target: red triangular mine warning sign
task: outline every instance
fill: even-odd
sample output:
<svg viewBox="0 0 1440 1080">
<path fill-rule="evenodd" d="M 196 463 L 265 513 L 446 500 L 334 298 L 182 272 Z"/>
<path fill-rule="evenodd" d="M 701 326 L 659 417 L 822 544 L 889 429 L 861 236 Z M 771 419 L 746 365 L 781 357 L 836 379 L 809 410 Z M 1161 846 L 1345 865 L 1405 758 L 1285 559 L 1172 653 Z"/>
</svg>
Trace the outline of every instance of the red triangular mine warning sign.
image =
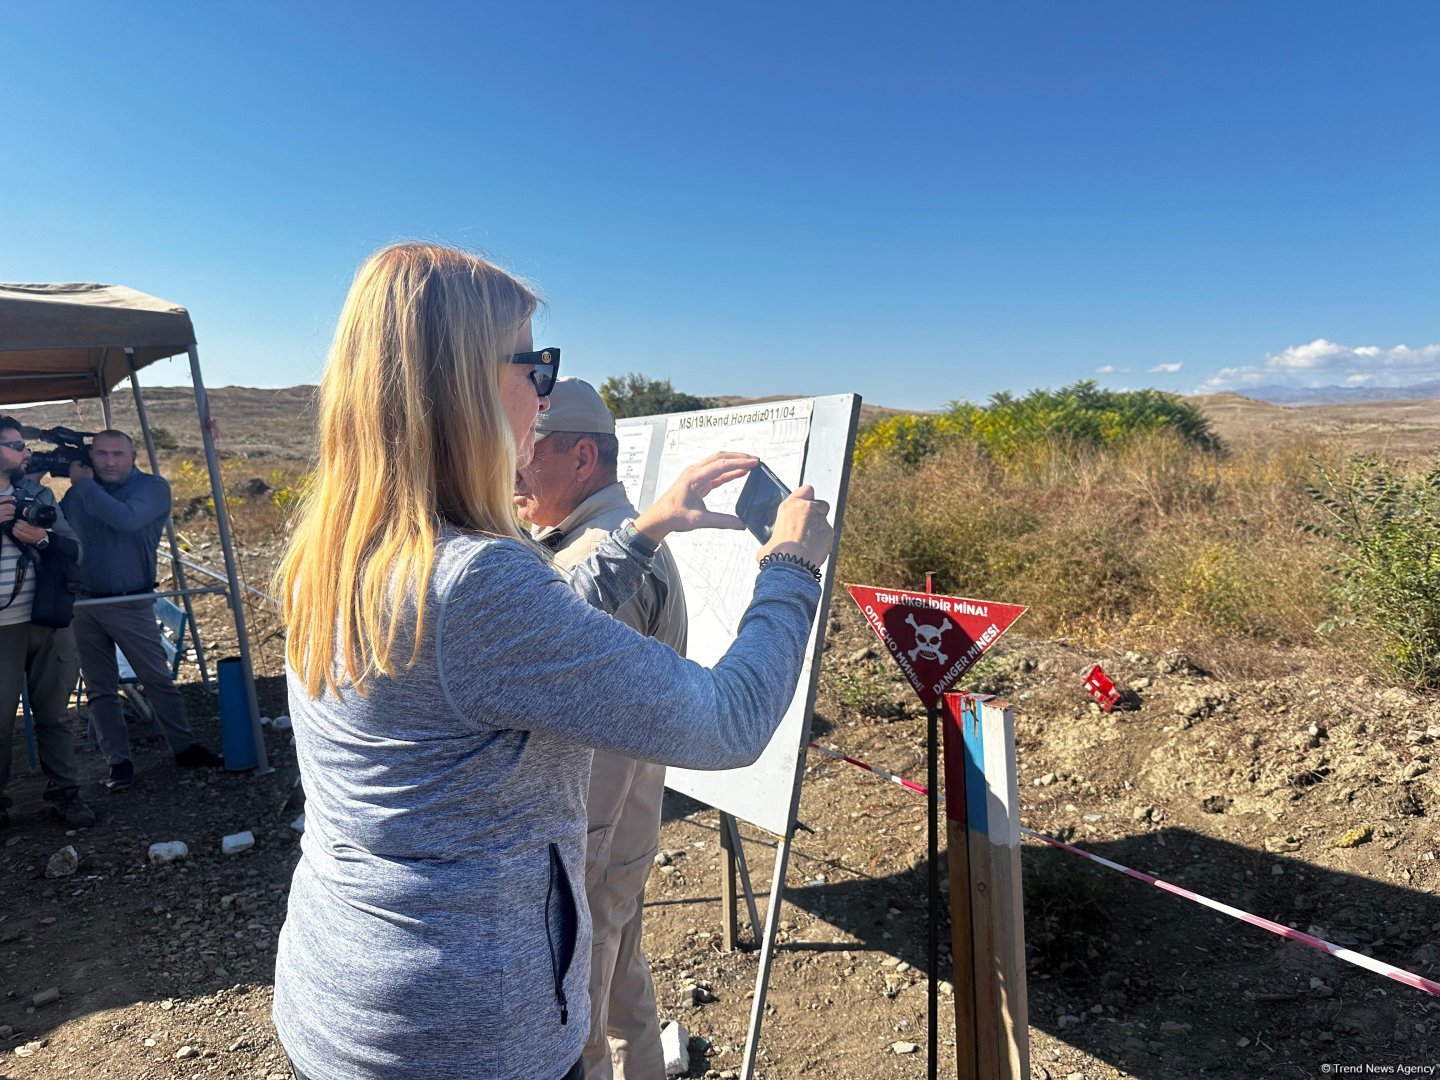
<svg viewBox="0 0 1440 1080">
<path fill-rule="evenodd" d="M 941 697 L 1027 609 L 1023 606 L 898 590 L 849 585 L 848 590 L 926 707 L 937 705 Z"/>
</svg>

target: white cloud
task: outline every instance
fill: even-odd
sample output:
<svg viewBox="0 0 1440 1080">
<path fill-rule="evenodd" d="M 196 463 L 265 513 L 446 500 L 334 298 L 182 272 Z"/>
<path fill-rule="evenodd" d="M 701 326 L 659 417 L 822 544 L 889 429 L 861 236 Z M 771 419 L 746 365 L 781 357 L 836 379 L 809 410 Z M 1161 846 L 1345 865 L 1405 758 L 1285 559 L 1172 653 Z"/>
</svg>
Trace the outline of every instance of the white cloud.
<svg viewBox="0 0 1440 1080">
<path fill-rule="evenodd" d="M 1178 373 L 1182 369 L 1182 364 L 1177 362 L 1158 364 L 1148 369 L 1148 373 L 1153 374 L 1161 373 L 1168 374 Z"/>
<path fill-rule="evenodd" d="M 1096 368 L 1096 374 L 1120 374 L 1129 373 L 1129 368 L 1121 368 L 1111 364 L 1106 364 Z"/>
<path fill-rule="evenodd" d="M 1199 389 L 1203 391 L 1244 388 L 1265 384 L 1305 387 L 1329 385 L 1362 386 L 1392 386 L 1440 379 L 1440 343 L 1413 348 L 1402 344 L 1387 348 L 1371 345 L 1354 347 L 1318 338 L 1306 344 L 1288 347 L 1277 353 L 1267 354 L 1263 364 L 1225 368 L 1206 379 Z"/>
</svg>

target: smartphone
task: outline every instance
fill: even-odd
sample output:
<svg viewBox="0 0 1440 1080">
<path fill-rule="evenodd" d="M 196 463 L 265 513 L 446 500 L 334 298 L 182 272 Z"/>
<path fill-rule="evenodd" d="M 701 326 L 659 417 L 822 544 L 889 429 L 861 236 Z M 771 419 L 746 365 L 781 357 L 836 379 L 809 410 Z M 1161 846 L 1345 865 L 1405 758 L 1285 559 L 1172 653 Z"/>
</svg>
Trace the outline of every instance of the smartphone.
<svg viewBox="0 0 1440 1080">
<path fill-rule="evenodd" d="M 762 545 L 769 541 L 779 506 L 792 492 L 762 461 L 749 472 L 736 504 L 736 514 Z"/>
</svg>

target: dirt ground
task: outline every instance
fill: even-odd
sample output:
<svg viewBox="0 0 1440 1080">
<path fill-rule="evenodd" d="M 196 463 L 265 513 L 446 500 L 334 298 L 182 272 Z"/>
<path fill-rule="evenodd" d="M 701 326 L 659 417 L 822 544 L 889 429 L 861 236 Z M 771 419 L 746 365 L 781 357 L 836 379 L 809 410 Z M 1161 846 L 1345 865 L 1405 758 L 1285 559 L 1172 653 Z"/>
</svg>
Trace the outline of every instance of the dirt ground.
<svg viewBox="0 0 1440 1080">
<path fill-rule="evenodd" d="M 964 684 L 1002 697 L 1015 707 L 1023 823 L 1126 865 L 1436 980 L 1440 972 L 1440 700 L 1372 683 L 1331 654 L 1251 649 L 1222 641 L 1182 654 L 1097 653 L 1063 641 L 1027 641 L 1020 623 Z M 289 733 L 269 730 L 272 775 L 177 772 L 162 744 L 136 746 L 137 785 L 108 795 L 101 758 L 88 746 L 78 752 L 99 824 L 71 836 L 45 811 L 17 738 L 12 826 L 0 832 L 0 1078 L 289 1078 L 268 1017 L 275 943 L 298 850 L 296 772 Z M 1032 1076 L 1055 1080 L 1313 1077 L 1342 1071 L 1440 1076 L 1440 1000 L 1064 853 L 1027 842 L 1024 857 Z M 807 766 L 763 1028 L 758 1075 L 768 1078 L 922 1077 L 925 1072 L 925 799 L 813 752 Z M 647 941 L 663 1013 L 692 1032 L 690 1077 L 739 1075 L 758 962 L 756 951 L 722 952 L 717 814 L 671 795 L 647 902 Z M 817 741 L 920 782 L 925 778 L 925 716 L 843 592 L 834 600 L 813 727 Z M 262 671 L 262 712 L 285 713 L 274 615 L 260 602 L 246 607 Z M 1080 677 L 1098 660 L 1127 692 L 1123 708 L 1106 715 L 1091 707 Z M 263 584 L 277 552 L 275 537 L 241 535 L 241 576 Z M 744 826 L 749 867 L 765 911 L 775 839 Z M 203 738 L 218 743 L 216 708 L 187 664 L 187 697 Z M 202 626 L 211 660 L 232 652 L 214 601 L 202 601 Z M 145 860 L 150 843 L 180 839 L 190 847 L 188 860 L 154 869 Z M 47 879 L 46 861 L 67 843 L 80 855 L 75 874 Z M 218 547 L 195 520 L 191 557 L 218 568 Z M 223 857 L 222 836 L 252 830 L 254 849 Z M 954 1044 L 951 999 L 941 999 L 942 1052 Z"/>
<path fill-rule="evenodd" d="M 1440 836 L 1436 754 L 1440 714 L 1436 701 L 1366 684 L 1303 653 L 1268 657 L 1263 672 L 1224 680 L 1179 654 L 1097 656 L 1066 645 L 1006 637 L 979 670 L 975 688 L 1000 693 L 1016 707 L 1024 824 L 1234 905 L 1434 978 L 1440 977 Z M 268 1015 L 275 941 L 298 848 L 290 735 L 270 731 L 271 775 L 176 772 L 162 746 L 139 746 L 135 788 L 107 795 L 98 753 L 80 751 L 99 825 L 69 837 L 39 802 L 40 783 L 17 754 L 15 823 L 0 837 L 0 1075 L 8 1077 L 286 1077 Z M 1061 852 L 1025 847 L 1032 1076 L 1058 1078 L 1310 1077 L 1327 1064 L 1440 1065 L 1440 1000 L 1242 924 Z M 924 798 L 812 752 L 808 762 L 764 1024 L 759 1074 L 768 1077 L 923 1076 L 926 1036 Z M 720 951 L 720 855 L 716 813 L 672 795 L 647 903 L 647 942 L 663 1012 L 693 1033 L 691 1077 L 738 1075 L 759 955 Z M 919 781 L 925 774 L 925 720 L 848 601 L 836 599 L 814 725 L 817 740 Z M 1125 709 L 1106 716 L 1089 707 L 1079 677 L 1097 659 L 1130 691 Z M 773 839 L 746 827 L 747 855 L 763 907 L 773 864 Z M 158 870 L 145 864 L 149 844 L 176 838 L 189 844 L 189 859 Z M 76 874 L 46 878 L 49 855 L 69 842 L 81 856 Z M 187 697 L 207 737 L 218 739 L 210 698 L 194 683 Z M 248 828 L 257 840 L 251 852 L 223 857 L 220 837 Z M 269 716 L 283 712 L 279 680 L 264 680 L 261 705 Z M 953 1010 L 943 998 L 941 1040 L 953 1041 Z M 1358 847 L 1335 846 L 1354 828 L 1370 831 Z M 52 987 L 59 1001 L 35 1007 L 32 997 Z"/>
</svg>

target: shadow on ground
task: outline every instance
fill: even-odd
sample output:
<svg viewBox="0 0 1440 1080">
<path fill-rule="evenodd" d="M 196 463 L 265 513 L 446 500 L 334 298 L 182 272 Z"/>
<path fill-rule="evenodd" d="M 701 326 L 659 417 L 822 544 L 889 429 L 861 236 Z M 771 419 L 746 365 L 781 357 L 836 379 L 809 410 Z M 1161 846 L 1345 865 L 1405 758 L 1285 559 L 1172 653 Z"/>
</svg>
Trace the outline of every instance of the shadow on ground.
<svg viewBox="0 0 1440 1080">
<path fill-rule="evenodd" d="M 177 769 L 167 746 L 143 723 L 130 718 L 136 783 L 126 791 L 110 793 L 103 786 L 109 768 L 96 750 L 77 737 L 77 758 L 85 797 L 100 816 L 97 826 L 68 835 L 39 798 L 45 779 L 29 771 L 22 738 L 15 739 L 12 824 L 0 833 L 0 1023 L 13 1031 L 0 1041 L 0 1053 L 44 1037 L 70 1020 L 135 1003 L 211 993 L 240 984 L 269 983 L 273 975 L 275 935 L 283 914 L 290 869 L 298 855 L 298 839 L 283 812 L 296 775 L 289 734 L 269 731 L 266 748 L 275 769 L 271 774 Z M 217 749 L 221 744 L 216 700 L 195 681 L 181 686 L 197 738 Z M 150 843 L 183 840 L 191 852 L 183 863 L 156 869 L 146 863 Z M 46 878 L 49 856 L 68 843 L 76 848 L 80 866 L 70 877 Z M 262 714 L 284 712 L 283 679 L 258 680 Z M 243 856 L 225 857 L 219 849 L 222 836 L 249 830 L 256 846 Z M 33 997 L 53 988 L 60 993 L 56 1002 L 35 1006 Z"/>
<path fill-rule="evenodd" d="M 1318 1076 L 1325 1064 L 1430 1067 L 1440 1064 L 1440 999 L 1058 850 L 1025 844 L 1022 861 L 1025 885 L 1030 1025 L 1135 1076 L 1169 1080 L 1182 1076 L 1255 1077 Z M 1301 854 L 1277 857 L 1179 829 L 1165 829 L 1119 841 L 1082 845 L 1086 850 L 1247 911 L 1311 933 L 1433 980 L 1440 980 L 1440 903 L 1433 894 L 1308 864 Z M 865 878 L 830 869 L 827 882 L 787 889 L 786 901 L 852 936 L 864 947 L 895 956 L 922 972 L 927 968 L 926 862 L 894 875 Z M 794 941 L 779 947 L 784 952 L 855 950 L 855 943 Z M 955 978 L 948 962 L 949 913 L 941 913 L 942 978 Z M 801 836 L 790 878 L 810 876 Z M 1203 971 L 1209 992 L 1201 994 L 1196 976 Z M 942 854 L 941 881 L 949 871 Z"/>
</svg>

